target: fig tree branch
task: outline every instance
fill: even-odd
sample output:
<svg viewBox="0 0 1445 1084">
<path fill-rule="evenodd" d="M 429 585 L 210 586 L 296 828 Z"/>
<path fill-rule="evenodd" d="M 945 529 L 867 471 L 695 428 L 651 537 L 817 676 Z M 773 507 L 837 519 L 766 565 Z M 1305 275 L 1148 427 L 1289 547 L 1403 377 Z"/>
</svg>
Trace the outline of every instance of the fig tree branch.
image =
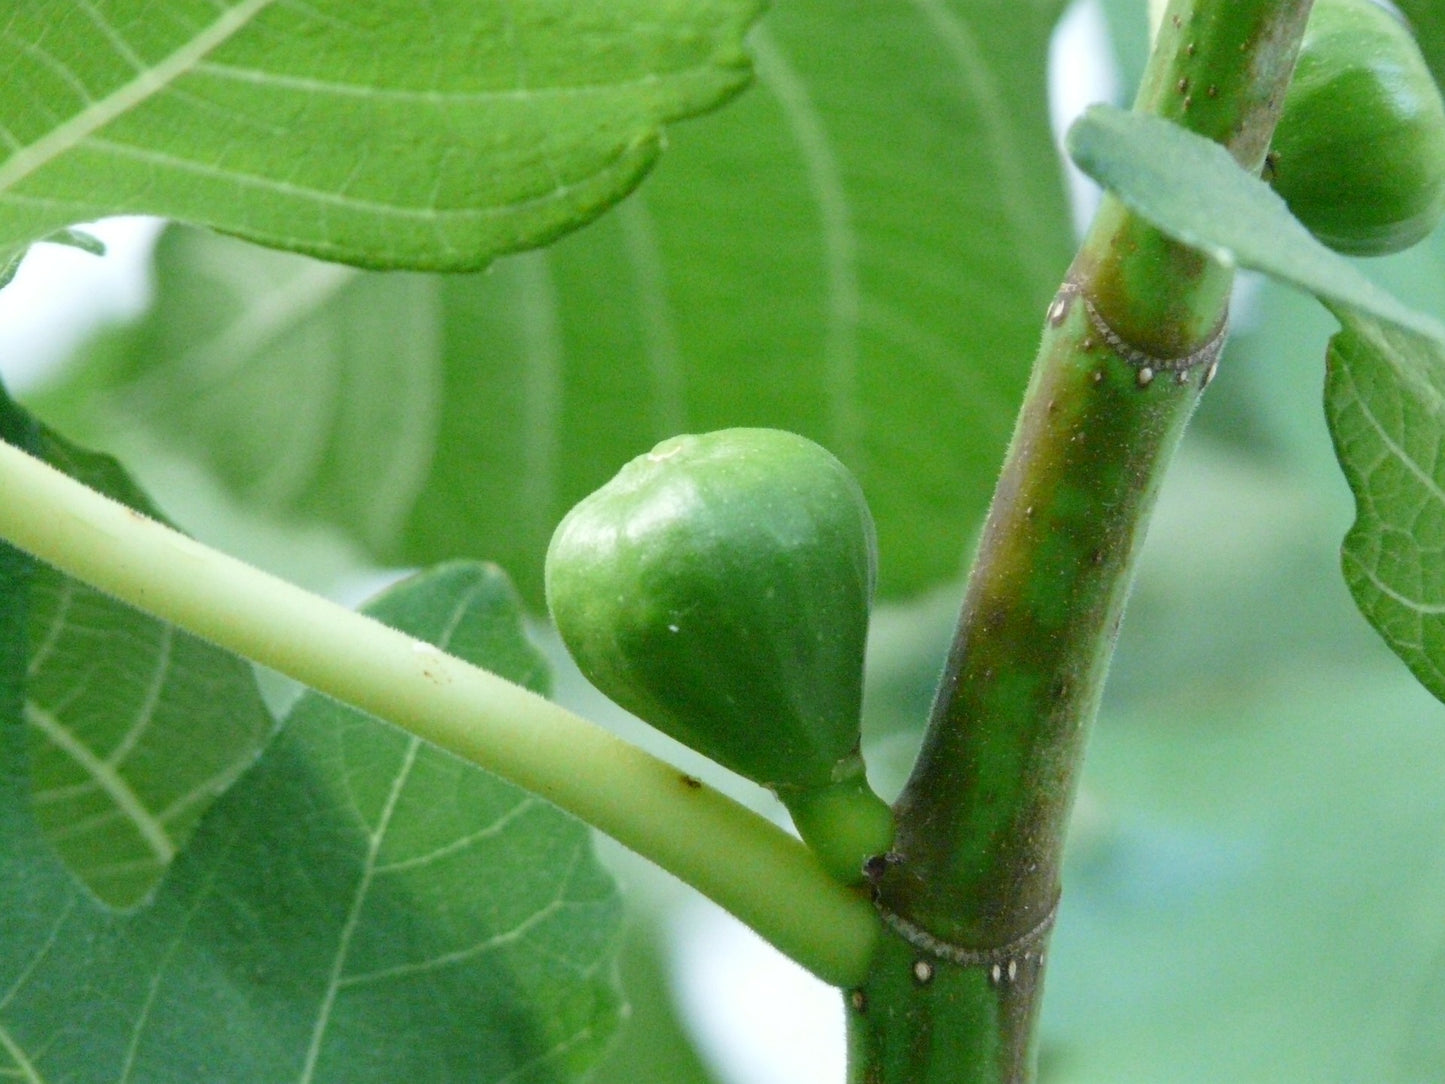
<svg viewBox="0 0 1445 1084">
<path fill-rule="evenodd" d="M 1169 239 L 1107 197 L 1045 317 L 1042 344 L 972 569 L 959 624 L 917 765 L 898 803 L 895 854 L 877 872 L 878 898 L 890 930 L 850 1016 L 855 1081 L 882 1084 L 1022 1081 L 1029 1077 L 1048 938 L 1057 902 L 1066 829 L 1085 748 L 1155 494 L 1199 396 L 1216 373 L 1233 271 Z M 1308 16 L 1311 0 L 1173 0 L 1167 10 L 1134 108 L 1169 119 L 1224 144 L 1246 168 L 1257 170 L 1264 159 Z M 868 1014 L 867 1005 L 887 1002 L 894 1011 L 887 1019 Z"/>
</svg>

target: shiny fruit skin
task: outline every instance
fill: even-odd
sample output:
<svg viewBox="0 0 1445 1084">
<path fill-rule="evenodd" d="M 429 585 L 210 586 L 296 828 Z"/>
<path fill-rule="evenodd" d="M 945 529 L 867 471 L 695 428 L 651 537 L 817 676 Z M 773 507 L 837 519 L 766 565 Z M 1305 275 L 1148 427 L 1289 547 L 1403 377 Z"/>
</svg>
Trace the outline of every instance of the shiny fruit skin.
<svg viewBox="0 0 1445 1084">
<path fill-rule="evenodd" d="M 670 439 L 626 465 L 615 478 L 576 506 L 559 525 L 547 554 L 546 589 L 554 624 L 585 676 L 614 701 L 651 724 L 737 773 L 780 791 L 825 787 L 861 774 L 858 750 L 864 645 L 876 575 L 875 530 L 861 491 L 846 467 L 818 445 L 790 433 L 766 429 L 734 429 Z"/>
<path fill-rule="evenodd" d="M 1316 0 L 1270 153 L 1270 181 L 1298 218 L 1325 244 L 1342 253 L 1364 256 L 1386 255 L 1409 247 L 1428 235 L 1445 216 L 1445 103 L 1409 30 L 1398 18 L 1369 0 Z"/>
</svg>

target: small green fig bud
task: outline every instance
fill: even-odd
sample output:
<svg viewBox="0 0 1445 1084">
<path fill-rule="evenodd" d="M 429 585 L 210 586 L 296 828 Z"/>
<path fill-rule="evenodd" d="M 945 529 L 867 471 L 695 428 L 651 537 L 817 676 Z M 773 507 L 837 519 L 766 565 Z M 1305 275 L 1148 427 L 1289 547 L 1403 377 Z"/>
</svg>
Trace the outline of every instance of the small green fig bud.
<svg viewBox="0 0 1445 1084">
<path fill-rule="evenodd" d="M 1271 148 L 1267 176 L 1296 216 L 1326 245 L 1345 254 L 1371 256 L 1397 252 L 1425 238 L 1445 216 L 1445 103 L 1409 29 L 1395 15 L 1370 0 L 1316 0 Z"/>
<path fill-rule="evenodd" d="M 570 511 L 557 528 L 546 556 L 547 601 L 558 631 L 585 676 L 617 704 L 722 765 L 774 790 L 793 813 L 800 832 L 834 875 L 848 882 L 859 880 L 863 861 L 891 843 L 891 813 L 867 786 L 859 746 L 864 651 L 877 567 L 874 526 L 859 486 L 841 462 L 810 440 L 773 429 L 732 429 L 670 439 L 624 466 L 617 476 Z"/>
</svg>

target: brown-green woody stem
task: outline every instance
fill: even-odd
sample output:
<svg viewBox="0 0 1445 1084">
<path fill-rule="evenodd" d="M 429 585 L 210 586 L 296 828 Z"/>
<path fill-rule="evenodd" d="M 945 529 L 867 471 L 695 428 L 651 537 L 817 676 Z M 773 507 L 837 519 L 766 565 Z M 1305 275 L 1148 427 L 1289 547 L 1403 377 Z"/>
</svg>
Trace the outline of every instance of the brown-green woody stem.
<svg viewBox="0 0 1445 1084">
<path fill-rule="evenodd" d="M 1168 239 L 1107 198 L 1047 316 L 1030 386 L 983 534 L 952 650 L 918 764 L 899 802 L 897 852 L 875 869 L 879 907 L 892 929 L 867 982 L 849 996 L 851 1079 L 859 1084 L 1023 1081 L 1031 1075 L 1033 1036 L 1049 930 L 1059 895 L 1063 842 L 1089 724 L 1095 713 L 1137 555 L 1159 482 L 1202 390 L 1213 374 L 1223 334 L 1232 273 Z M 1169 8 L 1136 105 L 1220 141 L 1251 171 L 1261 165 L 1308 13 L 1309 0 L 1176 0 Z"/>
</svg>

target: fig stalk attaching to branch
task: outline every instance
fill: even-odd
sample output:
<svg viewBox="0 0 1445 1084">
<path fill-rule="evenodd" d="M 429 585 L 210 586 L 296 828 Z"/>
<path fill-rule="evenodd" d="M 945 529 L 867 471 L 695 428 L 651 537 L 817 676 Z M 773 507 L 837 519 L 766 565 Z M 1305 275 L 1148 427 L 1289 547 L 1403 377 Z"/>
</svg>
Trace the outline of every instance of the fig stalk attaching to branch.
<svg viewBox="0 0 1445 1084">
<path fill-rule="evenodd" d="M 120 600 L 413 733 L 545 798 L 622 842 L 722 905 L 827 982 L 845 986 L 862 978 L 880 923 L 864 896 L 830 878 L 813 854 L 769 821 L 650 755 L 540 696 L 201 544 L 78 483 L 11 445 L 0 443 L 0 537 L 66 573 Z"/>
</svg>

